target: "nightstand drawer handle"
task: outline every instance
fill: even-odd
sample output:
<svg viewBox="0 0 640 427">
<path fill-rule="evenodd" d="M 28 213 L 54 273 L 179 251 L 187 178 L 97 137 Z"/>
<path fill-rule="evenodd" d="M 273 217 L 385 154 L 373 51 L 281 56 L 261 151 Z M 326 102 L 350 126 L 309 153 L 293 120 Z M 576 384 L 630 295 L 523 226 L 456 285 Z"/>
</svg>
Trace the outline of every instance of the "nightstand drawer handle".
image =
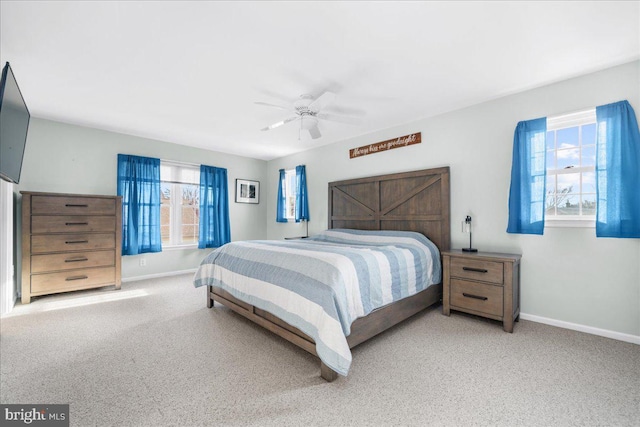
<svg viewBox="0 0 640 427">
<path fill-rule="evenodd" d="M 485 301 L 489 298 L 487 297 L 474 295 L 472 294 L 463 293 L 462 295 L 465 297 L 482 300 Z"/>
<path fill-rule="evenodd" d="M 82 258 L 67 259 L 63 262 L 69 263 L 70 262 L 79 262 L 88 261 L 88 258 L 84 257 Z"/>
<path fill-rule="evenodd" d="M 88 222 L 66 222 L 65 225 L 68 226 L 84 225 L 88 225 Z"/>
<path fill-rule="evenodd" d="M 76 241 L 65 241 L 65 244 L 79 244 L 88 243 L 88 240 L 80 240 Z"/>
<path fill-rule="evenodd" d="M 68 281 L 79 280 L 87 279 L 89 277 L 85 275 L 81 275 L 83 276 L 77 276 L 69 277 L 64 280 Z"/>
<path fill-rule="evenodd" d="M 463 270 L 468 271 L 470 271 L 482 273 L 487 273 L 488 271 L 487 269 L 483 269 L 468 267 L 463 267 Z"/>
<path fill-rule="evenodd" d="M 85 207 L 85 208 L 89 206 L 86 204 L 65 204 L 65 207 Z"/>
</svg>

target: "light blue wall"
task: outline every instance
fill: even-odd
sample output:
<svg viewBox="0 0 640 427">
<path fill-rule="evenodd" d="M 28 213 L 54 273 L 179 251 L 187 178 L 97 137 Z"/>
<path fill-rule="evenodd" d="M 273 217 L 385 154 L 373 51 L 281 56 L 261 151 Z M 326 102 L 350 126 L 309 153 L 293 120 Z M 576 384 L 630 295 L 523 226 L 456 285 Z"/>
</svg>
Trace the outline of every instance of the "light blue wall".
<svg viewBox="0 0 640 427">
<path fill-rule="evenodd" d="M 278 169 L 306 164 L 311 220 L 309 225 L 311 234 L 327 228 L 327 186 L 330 181 L 444 166 L 451 167 L 452 246 L 459 248 L 468 243 L 468 236 L 460 232 L 460 223 L 467 214 L 472 215 L 474 226 L 474 247 L 488 251 L 522 253 L 522 312 L 534 316 L 640 337 L 640 239 L 596 239 L 594 228 L 547 228 L 543 236 L 513 235 L 506 233 L 513 133 L 518 121 L 567 113 L 626 99 L 640 113 L 640 62 L 636 62 L 561 82 L 456 111 L 315 149 L 269 162 L 267 195 L 268 237 L 273 239 L 300 234 L 300 224 L 280 224 L 275 222 L 275 209 Z M 422 143 L 349 160 L 349 149 L 409 134 L 422 131 Z"/>
<path fill-rule="evenodd" d="M 252 204 L 235 204 L 235 178 L 250 179 L 265 183 L 267 162 L 263 161 L 164 142 L 41 119 L 33 118 L 30 125 L 20 185 L 14 187 L 14 191 L 30 191 L 87 194 L 116 195 L 116 179 L 117 153 L 156 157 L 169 160 L 227 168 L 230 200 L 231 234 L 232 240 L 266 239 L 266 203 Z M 122 275 L 124 280 L 132 278 L 195 269 L 210 250 L 184 249 L 136 256 L 123 256 Z M 141 256 L 146 259 L 146 267 L 139 266 Z"/>
</svg>

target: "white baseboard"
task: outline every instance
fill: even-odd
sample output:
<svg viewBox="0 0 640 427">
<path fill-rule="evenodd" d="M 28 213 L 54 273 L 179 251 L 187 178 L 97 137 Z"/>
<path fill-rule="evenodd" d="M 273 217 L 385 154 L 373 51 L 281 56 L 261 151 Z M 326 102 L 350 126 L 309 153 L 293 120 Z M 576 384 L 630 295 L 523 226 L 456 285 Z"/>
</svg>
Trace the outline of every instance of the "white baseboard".
<svg viewBox="0 0 640 427">
<path fill-rule="evenodd" d="M 167 272 L 163 273 L 159 273 L 146 275 L 123 278 L 121 280 L 123 283 L 143 280 L 150 279 L 175 276 L 185 274 L 189 274 L 189 273 L 193 274 L 197 271 L 197 267 L 193 269 Z"/>
<path fill-rule="evenodd" d="M 522 319 L 567 329 L 574 330 L 600 336 L 640 345 L 640 336 L 633 335 L 597 328 L 573 323 L 524 313 L 520 313 L 520 318 Z"/>
</svg>

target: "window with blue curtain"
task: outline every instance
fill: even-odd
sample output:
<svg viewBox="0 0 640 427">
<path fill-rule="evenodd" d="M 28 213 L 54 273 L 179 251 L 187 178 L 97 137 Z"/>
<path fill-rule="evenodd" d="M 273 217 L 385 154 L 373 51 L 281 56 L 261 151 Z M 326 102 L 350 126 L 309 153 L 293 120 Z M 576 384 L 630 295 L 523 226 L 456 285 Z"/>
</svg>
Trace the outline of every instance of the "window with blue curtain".
<svg viewBox="0 0 640 427">
<path fill-rule="evenodd" d="M 283 169 L 279 169 L 279 179 L 277 199 L 277 205 L 276 222 L 287 222 L 286 213 L 286 200 L 285 196 L 286 180 L 286 171 Z"/>
<path fill-rule="evenodd" d="M 596 187 L 597 196 L 596 219 L 596 236 L 601 237 L 634 238 L 640 238 L 640 133 L 634 110 L 627 100 L 596 107 L 597 126 Z"/>
<path fill-rule="evenodd" d="M 310 217 L 309 213 L 308 200 L 306 169 L 305 165 L 299 165 L 290 170 L 279 169 L 279 178 L 277 202 L 276 222 L 285 222 L 293 221 L 297 222 L 304 221 L 309 221 Z"/>
<path fill-rule="evenodd" d="M 298 222 L 302 220 L 309 221 L 310 217 L 309 218 L 308 195 L 307 191 L 306 168 L 303 164 L 296 167 L 296 191 L 295 214 L 295 221 Z"/>
<path fill-rule="evenodd" d="M 200 168 L 200 212 L 199 231 L 198 248 L 216 248 L 230 242 L 230 226 L 228 196 L 227 169 L 201 165 Z"/>
<path fill-rule="evenodd" d="M 515 130 L 512 162 L 511 181 L 509 200 L 509 218 L 507 232 L 510 233 L 543 235 L 544 228 L 546 171 L 546 117 L 532 120 L 519 122 Z"/>
<path fill-rule="evenodd" d="M 122 255 L 134 255 L 144 253 L 161 252 L 160 209 L 160 159 L 143 157 L 130 155 L 118 154 L 117 194 L 123 198 L 122 209 Z"/>
</svg>

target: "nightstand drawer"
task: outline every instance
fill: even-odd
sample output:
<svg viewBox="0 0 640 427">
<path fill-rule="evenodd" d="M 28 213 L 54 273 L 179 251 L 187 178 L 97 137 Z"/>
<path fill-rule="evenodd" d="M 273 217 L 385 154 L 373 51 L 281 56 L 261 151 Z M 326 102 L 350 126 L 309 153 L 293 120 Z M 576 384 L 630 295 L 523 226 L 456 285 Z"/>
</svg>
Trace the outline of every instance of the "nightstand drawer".
<svg viewBox="0 0 640 427">
<path fill-rule="evenodd" d="M 503 288 L 499 286 L 461 280 L 452 278 L 451 280 L 450 303 L 451 307 L 472 310 L 477 312 L 484 313 L 499 317 L 503 317 Z"/>
<path fill-rule="evenodd" d="M 488 261 L 476 259 L 472 259 L 461 257 L 451 257 L 450 276 L 459 278 L 484 281 L 501 285 L 503 284 L 503 263 L 501 262 Z"/>
</svg>

